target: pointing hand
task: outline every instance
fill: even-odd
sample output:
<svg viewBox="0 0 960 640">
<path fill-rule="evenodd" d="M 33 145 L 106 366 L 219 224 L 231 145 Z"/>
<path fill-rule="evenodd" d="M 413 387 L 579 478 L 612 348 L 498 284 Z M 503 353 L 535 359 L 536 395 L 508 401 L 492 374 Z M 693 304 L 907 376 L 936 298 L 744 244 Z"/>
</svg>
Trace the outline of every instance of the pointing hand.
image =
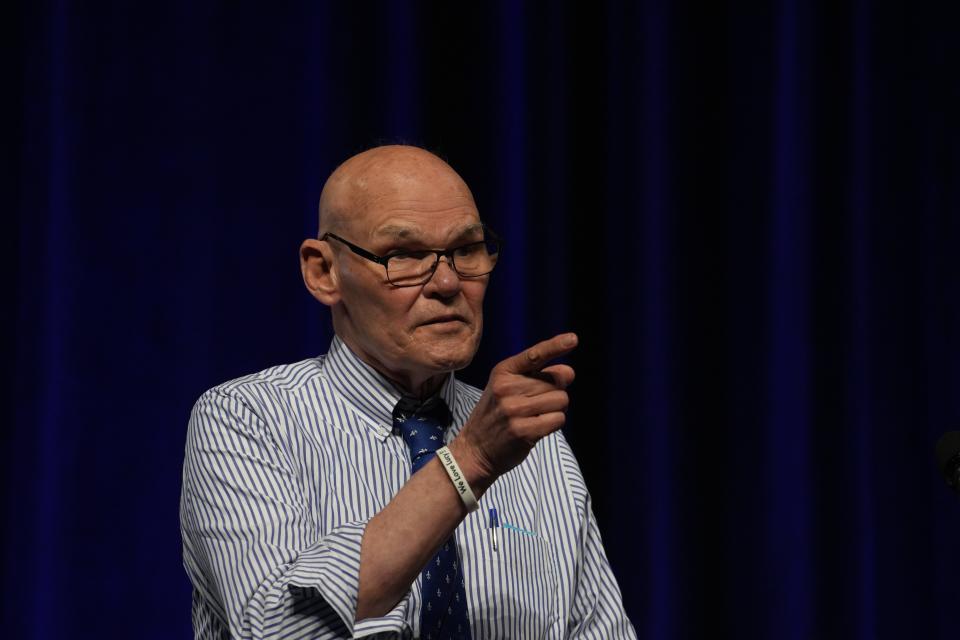
<svg viewBox="0 0 960 640">
<path fill-rule="evenodd" d="M 501 362 L 493 368 L 487 385 L 476 407 L 451 447 L 462 467 L 465 463 L 474 469 L 476 477 L 472 480 L 485 488 L 498 477 L 520 463 L 540 439 L 563 426 L 569 399 L 565 389 L 575 378 L 573 367 L 562 364 L 546 366 L 549 362 L 570 352 L 577 346 L 578 338 L 574 333 L 565 333 L 539 343 Z"/>
</svg>

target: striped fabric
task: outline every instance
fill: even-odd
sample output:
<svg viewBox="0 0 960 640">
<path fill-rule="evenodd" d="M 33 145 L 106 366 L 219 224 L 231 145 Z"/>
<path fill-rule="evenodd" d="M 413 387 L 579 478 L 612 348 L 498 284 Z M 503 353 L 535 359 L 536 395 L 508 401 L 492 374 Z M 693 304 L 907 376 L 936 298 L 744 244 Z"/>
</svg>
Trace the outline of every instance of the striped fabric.
<svg viewBox="0 0 960 640">
<path fill-rule="evenodd" d="M 227 382 L 206 392 L 196 403 L 188 427 L 181 504 L 184 565 L 193 585 L 193 621 L 196 639 L 419 637 L 419 584 L 386 615 L 355 622 L 361 540 L 366 522 L 384 507 L 410 477 L 408 448 L 392 429 L 392 410 L 401 395 L 388 381 L 357 358 L 335 337 L 328 354 Z M 481 508 L 467 516 L 458 529 L 473 638 L 635 638 L 635 633 L 623 610 L 620 592 L 606 559 L 581 473 L 566 440 L 558 433 L 541 440 L 522 465 L 498 479 L 481 499 Z M 440 392 L 454 415 L 447 442 L 456 436 L 479 398 L 480 391 L 449 376 Z M 494 552 L 487 520 L 488 508 L 497 508 L 501 524 Z"/>
</svg>

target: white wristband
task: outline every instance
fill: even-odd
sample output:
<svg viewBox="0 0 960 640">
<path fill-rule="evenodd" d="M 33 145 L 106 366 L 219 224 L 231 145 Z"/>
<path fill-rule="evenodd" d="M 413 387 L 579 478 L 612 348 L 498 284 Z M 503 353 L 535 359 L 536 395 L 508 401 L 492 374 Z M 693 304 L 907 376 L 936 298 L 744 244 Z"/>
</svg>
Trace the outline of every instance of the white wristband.
<svg viewBox="0 0 960 640">
<path fill-rule="evenodd" d="M 447 446 L 439 448 L 436 452 L 437 456 L 450 478 L 460 497 L 470 513 L 478 508 L 478 502 L 464 476 L 459 466 Z"/>
</svg>

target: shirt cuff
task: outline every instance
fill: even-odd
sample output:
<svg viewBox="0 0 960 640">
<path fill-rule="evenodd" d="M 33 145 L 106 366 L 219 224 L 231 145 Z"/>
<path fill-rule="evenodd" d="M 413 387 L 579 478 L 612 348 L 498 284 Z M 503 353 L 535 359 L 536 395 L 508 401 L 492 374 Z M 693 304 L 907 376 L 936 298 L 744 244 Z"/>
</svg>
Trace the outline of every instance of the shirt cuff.
<svg viewBox="0 0 960 640">
<path fill-rule="evenodd" d="M 389 612 L 382 616 L 355 621 L 358 596 L 361 543 L 367 522 L 344 524 L 328 533 L 319 543 L 303 551 L 297 559 L 292 572 L 288 576 L 288 585 L 315 589 L 341 619 L 352 638 L 362 638 L 384 634 L 400 638 L 405 631 L 409 631 L 406 616 L 410 595 L 410 590 Z"/>
</svg>

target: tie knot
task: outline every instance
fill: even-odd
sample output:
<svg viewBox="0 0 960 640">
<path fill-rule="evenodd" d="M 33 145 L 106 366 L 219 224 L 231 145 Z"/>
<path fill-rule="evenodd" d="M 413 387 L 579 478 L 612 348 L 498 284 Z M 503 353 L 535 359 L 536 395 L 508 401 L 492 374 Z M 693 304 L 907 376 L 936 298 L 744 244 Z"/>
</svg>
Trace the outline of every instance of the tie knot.
<svg viewBox="0 0 960 640">
<path fill-rule="evenodd" d="M 422 402 L 415 398 L 404 396 L 398 403 L 393 411 L 394 422 L 409 449 L 414 473 L 426 463 L 444 443 L 444 432 L 451 420 L 450 412 L 442 398 L 438 395 Z"/>
<path fill-rule="evenodd" d="M 429 420 L 437 423 L 445 427 L 453 420 L 449 410 L 441 395 L 437 394 L 425 400 L 421 400 L 412 396 L 406 395 L 402 396 L 393 410 L 394 421 L 398 424 L 414 416 L 420 420 Z"/>
</svg>

